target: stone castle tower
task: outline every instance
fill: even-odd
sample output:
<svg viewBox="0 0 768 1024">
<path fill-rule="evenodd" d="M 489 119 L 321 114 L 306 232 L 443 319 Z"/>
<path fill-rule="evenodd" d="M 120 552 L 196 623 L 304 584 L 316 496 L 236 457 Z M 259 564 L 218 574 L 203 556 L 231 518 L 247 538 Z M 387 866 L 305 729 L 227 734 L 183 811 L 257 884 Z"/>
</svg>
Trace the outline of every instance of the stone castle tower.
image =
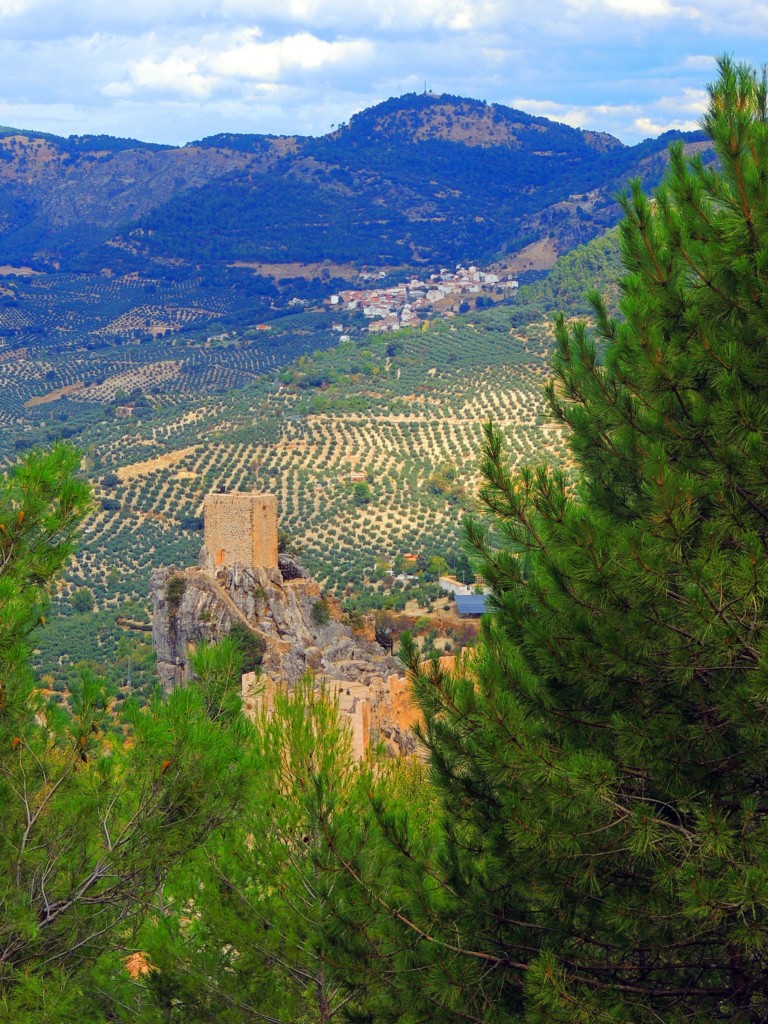
<svg viewBox="0 0 768 1024">
<path fill-rule="evenodd" d="M 229 568 L 237 564 L 249 567 L 278 568 L 278 556 L 277 499 L 275 495 L 240 492 L 208 494 L 204 500 L 204 563 L 211 568 Z"/>
</svg>

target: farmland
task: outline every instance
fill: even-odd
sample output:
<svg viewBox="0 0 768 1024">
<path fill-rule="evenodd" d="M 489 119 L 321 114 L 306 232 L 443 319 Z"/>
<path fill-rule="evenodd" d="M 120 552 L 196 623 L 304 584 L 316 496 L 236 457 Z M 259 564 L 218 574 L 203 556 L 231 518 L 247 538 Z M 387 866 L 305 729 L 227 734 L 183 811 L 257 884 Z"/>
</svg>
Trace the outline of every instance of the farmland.
<svg viewBox="0 0 768 1024">
<path fill-rule="evenodd" d="M 458 545 L 459 522 L 475 488 L 475 469 L 482 423 L 491 417 L 505 427 L 516 459 L 535 458 L 545 450 L 556 457 L 564 453 L 560 434 L 545 424 L 541 391 L 547 327 L 537 328 L 540 338 L 524 340 L 488 321 L 377 338 L 302 357 L 285 368 L 278 383 L 267 380 L 193 403 L 178 399 L 158 421 L 127 423 L 108 440 L 90 444 L 88 462 L 100 505 L 88 528 L 73 584 L 88 584 L 109 604 L 125 596 L 141 598 L 152 565 L 193 562 L 201 535 L 180 526 L 200 516 L 203 496 L 215 487 L 276 492 L 282 524 L 302 546 L 305 561 L 314 574 L 338 589 L 347 579 L 359 586 L 376 561 L 391 561 L 404 551 L 454 552 Z"/>
<path fill-rule="evenodd" d="M 371 335 L 357 329 L 342 342 L 322 309 L 284 316 L 264 330 L 252 325 L 211 338 L 205 330 L 44 357 L 8 359 L 1 370 L 6 381 L 0 404 L 8 428 L 2 432 L 2 458 L 8 462 L 20 448 L 64 436 L 83 451 L 83 471 L 94 487 L 95 508 L 55 606 L 61 617 L 45 635 L 42 661 L 66 663 L 70 631 L 83 628 L 83 616 L 73 612 L 71 596 L 86 587 L 96 599 L 88 633 L 75 648 L 91 657 L 117 657 L 116 616 L 147 622 L 148 575 L 154 566 L 194 564 L 202 539 L 202 500 L 215 487 L 276 493 L 281 522 L 311 573 L 337 594 L 371 604 L 382 596 L 382 578 L 408 554 L 424 561 L 440 556 L 450 565 L 461 558 L 461 520 L 474 506 L 482 425 L 491 418 L 503 427 L 514 464 L 547 460 L 568 464 L 563 432 L 548 420 L 543 393 L 552 334 L 551 308 L 581 272 L 584 254 L 574 254 L 547 281 L 522 292 L 515 303 L 393 333 Z M 599 260 L 613 253 L 610 243 Z"/>
</svg>

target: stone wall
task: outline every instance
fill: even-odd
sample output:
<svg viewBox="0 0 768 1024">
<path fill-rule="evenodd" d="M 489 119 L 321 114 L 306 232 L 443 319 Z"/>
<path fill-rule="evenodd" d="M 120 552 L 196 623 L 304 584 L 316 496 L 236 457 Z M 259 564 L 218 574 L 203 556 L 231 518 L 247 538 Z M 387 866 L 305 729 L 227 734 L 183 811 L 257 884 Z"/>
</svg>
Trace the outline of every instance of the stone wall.
<svg viewBox="0 0 768 1024">
<path fill-rule="evenodd" d="M 215 641 L 226 635 L 236 621 L 256 633 L 263 641 L 262 681 L 268 676 L 277 685 L 294 686 L 308 671 L 330 688 L 367 699 L 373 714 L 386 720 L 386 714 L 377 710 L 389 703 L 388 677 L 402 671 L 402 664 L 376 644 L 354 635 L 349 627 L 333 619 L 319 622 L 314 610 L 321 599 L 321 589 L 315 580 L 305 578 L 285 580 L 277 569 L 238 565 L 213 572 L 202 568 L 155 570 L 149 583 L 153 602 L 153 640 L 157 654 L 157 669 L 166 690 L 182 684 L 190 677 L 189 650 L 203 641 Z M 176 580 L 171 590 L 172 598 L 168 597 L 170 580 Z"/>
<path fill-rule="evenodd" d="M 343 684 L 329 687 L 327 692 L 338 702 L 341 719 L 346 722 L 350 730 L 352 753 L 355 760 L 360 761 L 367 757 L 371 741 L 371 705 L 366 687 L 362 684 L 356 687 L 354 693 Z M 243 674 L 241 681 L 241 690 L 244 714 L 253 720 L 263 711 L 270 716 L 274 708 L 275 698 L 281 687 L 270 677 L 251 672 Z"/>
<path fill-rule="evenodd" d="M 354 634 L 371 643 L 376 642 L 376 622 L 375 615 L 371 614 L 366 614 L 361 617 L 359 624 L 353 627 Z"/>
<path fill-rule="evenodd" d="M 239 492 L 208 494 L 204 500 L 204 528 L 205 562 L 209 568 L 231 567 L 236 564 L 252 567 L 277 568 L 278 562 L 277 499 L 275 495 Z"/>
<path fill-rule="evenodd" d="M 388 708 L 389 716 L 393 726 L 401 735 L 412 735 L 415 727 L 424 723 L 420 708 L 414 701 L 410 679 L 407 675 L 393 674 L 387 680 L 389 695 Z M 443 655 L 438 662 L 440 669 L 445 672 L 453 672 L 457 665 L 457 657 L 453 655 Z M 431 661 L 423 661 L 420 667 L 423 671 L 428 671 L 431 665 Z"/>
<path fill-rule="evenodd" d="M 337 700 L 342 721 L 346 721 L 350 730 L 353 757 L 357 760 L 364 760 L 368 755 L 372 743 L 382 743 L 391 756 L 417 755 L 423 758 L 426 754 L 425 748 L 415 739 L 414 728 L 423 722 L 421 711 L 414 702 L 409 678 L 405 675 L 392 674 L 387 677 L 385 691 L 373 689 L 363 681 L 323 680 L 330 695 Z M 241 683 L 244 711 L 253 720 L 263 710 L 269 715 L 274 707 L 275 696 L 281 685 L 269 676 L 249 673 L 243 675 Z M 456 656 L 446 655 L 438 659 L 441 671 L 452 672 L 457 664 Z M 424 662 L 421 667 L 426 670 L 432 662 Z"/>
<path fill-rule="evenodd" d="M 402 732 L 410 731 L 417 725 L 422 724 L 422 716 L 420 710 L 413 700 L 411 685 L 407 676 L 393 675 L 388 678 L 390 697 L 391 716 L 393 724 Z"/>
</svg>

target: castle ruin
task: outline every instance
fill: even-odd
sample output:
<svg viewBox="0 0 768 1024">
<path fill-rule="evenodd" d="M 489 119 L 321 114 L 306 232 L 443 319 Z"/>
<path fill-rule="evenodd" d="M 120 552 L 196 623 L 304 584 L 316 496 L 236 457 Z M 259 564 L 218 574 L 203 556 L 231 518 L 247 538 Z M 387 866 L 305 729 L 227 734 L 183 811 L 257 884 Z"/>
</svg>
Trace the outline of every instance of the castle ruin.
<svg viewBox="0 0 768 1024">
<path fill-rule="evenodd" d="M 252 632 L 262 646 L 259 672 L 245 671 L 241 681 L 244 711 L 252 717 L 271 708 L 278 691 L 295 686 L 308 672 L 338 700 L 339 712 L 350 728 L 354 757 L 364 760 L 372 744 L 382 743 L 391 754 L 410 754 L 418 749 L 414 729 L 422 721 L 403 664 L 375 643 L 375 621 L 370 615 L 354 627 L 346 621 L 336 598 L 322 596 L 321 588 L 299 564 L 277 552 L 277 501 L 275 495 L 234 492 L 209 494 L 204 500 L 205 540 L 199 566 L 180 569 L 176 567 L 154 570 L 150 586 L 154 601 L 153 640 L 157 655 L 157 669 L 165 691 L 184 684 L 191 676 L 190 655 L 199 643 L 220 641 L 235 626 Z M 440 659 L 441 668 L 451 670 L 455 661 L 451 656 Z M 320 601 L 324 602 L 323 615 L 315 614 Z"/>
</svg>

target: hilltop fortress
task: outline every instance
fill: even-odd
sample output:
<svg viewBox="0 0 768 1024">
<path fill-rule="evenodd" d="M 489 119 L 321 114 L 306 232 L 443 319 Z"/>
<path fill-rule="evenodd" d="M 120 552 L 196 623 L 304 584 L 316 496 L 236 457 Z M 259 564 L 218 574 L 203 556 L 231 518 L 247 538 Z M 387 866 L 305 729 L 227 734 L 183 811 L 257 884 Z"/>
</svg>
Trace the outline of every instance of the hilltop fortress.
<svg viewBox="0 0 768 1024">
<path fill-rule="evenodd" d="M 204 543 L 197 568 L 161 568 L 152 573 L 150 586 L 154 604 L 153 635 L 160 679 L 165 690 L 184 684 L 190 677 L 189 653 L 202 641 L 218 641 L 238 623 L 253 635 L 263 650 L 260 673 L 246 672 L 241 680 L 245 710 L 254 716 L 263 702 L 269 707 L 277 689 L 294 685 L 308 672 L 338 695 L 340 711 L 350 719 L 355 756 L 363 757 L 371 742 L 383 741 L 394 755 L 409 753 L 416 749 L 412 729 L 419 716 L 410 699 L 410 688 L 401 662 L 387 653 L 376 643 L 373 616 L 365 617 L 353 627 L 345 622 L 335 598 L 322 596 L 320 587 L 297 562 L 278 553 L 277 504 L 275 495 L 236 492 L 209 494 L 204 501 Z"/>
</svg>

